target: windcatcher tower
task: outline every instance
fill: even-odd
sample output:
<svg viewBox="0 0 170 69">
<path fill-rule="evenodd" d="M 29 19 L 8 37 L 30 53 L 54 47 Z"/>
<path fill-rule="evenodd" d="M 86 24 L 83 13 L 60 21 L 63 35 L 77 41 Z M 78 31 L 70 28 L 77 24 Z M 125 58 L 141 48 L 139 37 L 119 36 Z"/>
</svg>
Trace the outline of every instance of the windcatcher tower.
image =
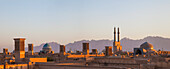
<svg viewBox="0 0 170 69">
<path fill-rule="evenodd" d="M 15 44 L 15 62 L 21 62 L 24 57 L 25 59 L 25 38 L 14 38 Z"/>
<path fill-rule="evenodd" d="M 33 44 L 28 44 L 28 53 L 29 55 L 33 55 Z"/>
<path fill-rule="evenodd" d="M 118 27 L 117 31 L 118 29 L 117 36 L 117 42 L 116 39 L 116 27 L 114 27 L 114 37 L 113 48 L 113 52 L 116 53 L 122 51 L 122 47 L 120 41 L 120 32 Z"/>
<path fill-rule="evenodd" d="M 98 53 L 97 49 L 92 49 L 92 54 L 98 54 Z"/>
<path fill-rule="evenodd" d="M 105 56 L 111 56 L 112 54 L 112 46 L 105 46 L 105 51 L 106 49 Z"/>
<path fill-rule="evenodd" d="M 7 48 L 3 48 L 3 55 L 5 59 L 6 55 L 8 55 L 8 49 Z"/>
<path fill-rule="evenodd" d="M 89 53 L 89 43 L 83 43 L 83 55 L 88 55 Z"/>
<path fill-rule="evenodd" d="M 60 53 L 61 55 L 65 55 L 66 54 L 65 49 L 65 45 L 60 45 Z"/>
</svg>

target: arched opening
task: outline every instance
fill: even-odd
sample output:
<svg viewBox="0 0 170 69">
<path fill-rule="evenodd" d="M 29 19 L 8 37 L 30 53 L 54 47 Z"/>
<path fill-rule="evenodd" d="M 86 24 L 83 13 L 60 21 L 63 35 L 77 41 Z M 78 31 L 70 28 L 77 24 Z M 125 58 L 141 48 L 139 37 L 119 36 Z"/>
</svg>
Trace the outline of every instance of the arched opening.
<svg viewBox="0 0 170 69">
<path fill-rule="evenodd" d="M 136 54 L 142 55 L 142 52 L 138 49 L 136 52 Z"/>
</svg>

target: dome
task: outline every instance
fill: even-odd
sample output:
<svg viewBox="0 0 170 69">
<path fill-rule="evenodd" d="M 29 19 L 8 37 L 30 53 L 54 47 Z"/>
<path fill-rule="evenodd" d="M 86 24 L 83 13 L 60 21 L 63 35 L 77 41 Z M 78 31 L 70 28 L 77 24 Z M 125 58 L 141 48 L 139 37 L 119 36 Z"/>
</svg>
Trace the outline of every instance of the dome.
<svg viewBox="0 0 170 69">
<path fill-rule="evenodd" d="M 51 47 L 47 42 L 43 47 L 43 49 L 51 48 Z"/>
<path fill-rule="evenodd" d="M 147 50 L 148 49 L 153 49 L 153 45 L 147 42 L 146 42 L 142 44 L 141 43 L 140 48 L 143 48 Z"/>
</svg>

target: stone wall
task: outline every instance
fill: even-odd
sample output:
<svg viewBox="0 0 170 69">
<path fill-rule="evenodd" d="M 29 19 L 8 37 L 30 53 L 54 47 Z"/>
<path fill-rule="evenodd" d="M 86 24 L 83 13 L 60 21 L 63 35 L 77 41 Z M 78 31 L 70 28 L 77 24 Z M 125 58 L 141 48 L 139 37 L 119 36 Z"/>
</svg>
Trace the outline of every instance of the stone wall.
<svg viewBox="0 0 170 69">
<path fill-rule="evenodd" d="M 125 69 L 125 68 L 111 67 L 105 67 L 99 66 L 101 67 L 97 66 L 82 66 L 70 65 L 71 66 L 67 65 L 35 65 L 35 69 Z"/>
<path fill-rule="evenodd" d="M 27 64 L 9 64 L 5 65 L 6 67 L 6 69 L 27 69 Z M 4 69 L 4 65 L 0 65 L 0 69 Z M 30 67 L 31 67 L 31 66 L 30 65 Z"/>
</svg>

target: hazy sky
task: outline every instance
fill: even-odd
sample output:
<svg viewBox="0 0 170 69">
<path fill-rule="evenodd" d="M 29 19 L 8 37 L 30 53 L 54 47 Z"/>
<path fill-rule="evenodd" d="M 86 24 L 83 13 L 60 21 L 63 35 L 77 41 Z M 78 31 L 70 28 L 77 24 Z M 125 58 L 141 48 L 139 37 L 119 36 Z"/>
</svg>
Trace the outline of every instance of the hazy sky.
<svg viewBox="0 0 170 69">
<path fill-rule="evenodd" d="M 170 38 L 170 0 L 26 0 L 0 0 L 0 46 L 2 51 L 2 47 L 13 47 L 14 44 L 13 39 L 15 37 L 26 37 L 26 43 L 32 43 L 35 45 L 39 45 L 46 42 L 57 42 L 61 44 L 65 44 L 76 41 L 86 39 L 86 40 L 97 39 L 95 40 L 104 39 L 113 39 L 112 31 L 114 26 L 120 27 L 121 33 L 121 38 L 126 37 L 134 39 L 139 39 L 143 38 L 147 36 L 160 36 Z"/>
</svg>

